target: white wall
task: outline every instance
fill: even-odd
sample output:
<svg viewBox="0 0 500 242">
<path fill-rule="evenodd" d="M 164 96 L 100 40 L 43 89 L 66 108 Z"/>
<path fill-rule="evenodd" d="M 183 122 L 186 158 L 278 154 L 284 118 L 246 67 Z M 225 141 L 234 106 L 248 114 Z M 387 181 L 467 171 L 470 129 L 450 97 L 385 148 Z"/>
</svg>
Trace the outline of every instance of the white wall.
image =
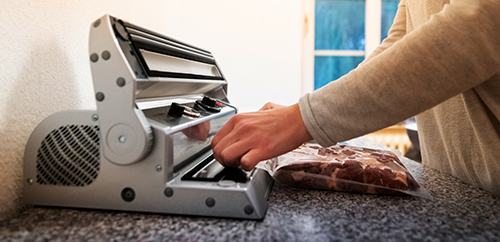
<svg viewBox="0 0 500 242">
<path fill-rule="evenodd" d="M 25 145 L 32 130 L 44 118 L 50 114 L 64 109 L 95 108 L 88 53 L 88 33 L 91 22 L 106 13 L 209 50 L 214 54 L 229 82 L 229 99 L 243 111 L 256 110 L 266 102 L 271 101 L 283 104 L 292 104 L 299 98 L 301 90 L 301 37 L 302 33 L 301 0 L 143 0 L 139 1 L 121 0 L 58 1 L 54 0 L 35 1 L 25 0 L 0 0 L 0 67 L 1 72 L 0 118 L 0 220 L 11 217 L 23 207 L 21 190 L 22 184 L 22 159 Z"/>
<path fill-rule="evenodd" d="M 167 22 L 167 28 L 170 33 L 181 39 L 210 50 L 215 56 L 229 82 L 229 99 L 243 111 L 250 111 L 258 109 L 268 101 L 272 101 L 285 104 L 292 104 L 296 102 L 300 95 L 301 51 L 301 0 L 288 1 L 284 0 L 252 1 L 218 0 L 211 1 L 201 0 L 192 0 L 188 1 L 177 1 L 170 6 L 169 16 L 172 21 Z"/>
</svg>

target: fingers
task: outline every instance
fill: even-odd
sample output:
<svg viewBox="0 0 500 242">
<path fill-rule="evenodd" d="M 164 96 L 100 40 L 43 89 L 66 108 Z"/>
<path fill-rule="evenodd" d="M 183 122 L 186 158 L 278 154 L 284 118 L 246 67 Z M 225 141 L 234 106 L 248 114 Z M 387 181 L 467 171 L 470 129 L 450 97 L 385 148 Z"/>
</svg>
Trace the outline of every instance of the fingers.
<svg viewBox="0 0 500 242">
<path fill-rule="evenodd" d="M 214 158 L 224 166 L 235 167 L 241 166 L 241 168 L 249 171 L 253 169 L 258 162 L 262 160 L 272 158 L 272 149 L 268 143 L 263 141 L 266 135 L 258 131 L 261 127 L 251 122 L 240 121 L 232 129 L 230 134 L 228 134 L 216 142 L 218 143 L 212 146 L 214 154 Z M 266 131 L 265 133 L 270 133 Z"/>
<path fill-rule="evenodd" d="M 236 115 L 228 123 L 228 125 L 224 126 L 216 135 L 212 141 L 212 149 L 214 153 L 214 158 L 225 166 L 238 167 L 239 165 L 240 158 L 252 148 L 252 143 L 255 143 L 255 138 L 253 138 L 252 131 L 256 126 L 250 122 L 245 121 L 247 115 Z"/>
<path fill-rule="evenodd" d="M 212 141 L 212 149 L 214 154 L 214 158 L 220 163 L 225 166 L 236 167 L 240 166 L 240 158 L 251 149 L 255 143 L 259 138 L 255 136 L 253 131 L 256 126 L 253 122 L 249 122 L 248 115 L 241 114 L 233 117 L 216 135 Z"/>
<path fill-rule="evenodd" d="M 211 142 L 212 148 L 213 148 L 225 137 L 232 131 L 234 122 L 234 117 L 228 121 L 217 133 L 214 137 Z"/>
<path fill-rule="evenodd" d="M 237 144 L 240 139 L 238 135 L 235 135 L 235 132 L 233 132 L 234 127 L 234 123 L 237 121 L 239 116 L 237 115 L 232 118 L 220 129 L 212 140 L 211 144 L 214 156 L 215 159 L 224 166 L 229 166 L 233 164 L 235 159 L 236 155 L 234 155 L 234 151 L 226 151 L 231 146 Z M 226 160 L 223 154 L 225 155 L 229 152 L 229 154 L 227 154 L 231 159 Z M 235 146 L 238 147 L 240 146 Z"/>
<path fill-rule="evenodd" d="M 300 114 L 300 110 L 297 104 L 289 107 L 284 107 L 268 103 L 264 108 L 272 108 L 272 110 L 236 115 L 216 134 L 212 141 L 212 147 L 215 159 L 219 161 L 222 165 L 235 167 L 240 166 L 246 170 L 252 170 L 258 162 L 262 160 L 269 159 L 287 152 L 297 147 L 304 142 L 312 139 L 303 122 Z"/>
<path fill-rule="evenodd" d="M 219 153 L 219 155 L 217 155 L 218 159 L 216 158 L 219 162 L 225 166 L 233 167 L 237 167 L 240 166 L 240 158 L 250 150 L 250 146 L 243 141 L 239 141 L 237 142 L 232 144 L 226 147 L 224 150 L 220 151 L 214 151 L 214 153 Z M 217 150 L 217 148 L 214 149 Z"/>
<path fill-rule="evenodd" d="M 261 156 L 265 153 L 255 149 L 248 151 L 244 156 L 242 156 L 240 160 L 240 164 L 241 168 L 247 171 L 249 171 L 253 169 L 260 161 L 267 159 L 269 159 L 269 157 Z"/>
<path fill-rule="evenodd" d="M 248 139 L 240 140 L 226 146 L 226 139 L 222 139 L 218 146 L 213 148 L 214 154 L 214 158 L 220 163 L 224 166 L 235 167 L 241 166 L 242 169 L 249 171 L 253 169 L 259 161 L 271 158 L 266 156 L 269 152 L 266 153 L 262 148 L 257 147 L 253 144 Z M 227 147 L 222 150 L 220 150 L 220 147 Z"/>
</svg>

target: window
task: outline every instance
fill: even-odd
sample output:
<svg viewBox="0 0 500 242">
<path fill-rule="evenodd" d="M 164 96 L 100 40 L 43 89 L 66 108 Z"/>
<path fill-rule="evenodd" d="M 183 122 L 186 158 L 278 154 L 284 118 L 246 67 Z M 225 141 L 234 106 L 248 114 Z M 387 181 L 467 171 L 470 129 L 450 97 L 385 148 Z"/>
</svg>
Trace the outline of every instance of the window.
<svg viewBox="0 0 500 242">
<path fill-rule="evenodd" d="M 381 28 L 381 38 L 382 40 L 386 38 L 389 30 L 393 22 L 398 7 L 399 1 L 400 0 L 382 0 L 381 4 L 382 4 Z"/>
<path fill-rule="evenodd" d="M 316 0 L 315 7 L 315 24 L 314 79 L 314 89 L 317 89 L 333 80 L 337 79 L 351 70 L 364 60 L 365 51 L 365 0 Z"/>
<path fill-rule="evenodd" d="M 304 10 L 306 14 L 306 26 L 314 14 L 314 22 L 310 32 L 314 29 L 314 34 L 305 32 L 304 47 L 304 93 L 317 89 L 341 77 L 359 65 L 380 43 L 386 37 L 395 15 L 400 0 L 304 0 Z M 314 58 L 306 58 L 310 53 Z"/>
</svg>

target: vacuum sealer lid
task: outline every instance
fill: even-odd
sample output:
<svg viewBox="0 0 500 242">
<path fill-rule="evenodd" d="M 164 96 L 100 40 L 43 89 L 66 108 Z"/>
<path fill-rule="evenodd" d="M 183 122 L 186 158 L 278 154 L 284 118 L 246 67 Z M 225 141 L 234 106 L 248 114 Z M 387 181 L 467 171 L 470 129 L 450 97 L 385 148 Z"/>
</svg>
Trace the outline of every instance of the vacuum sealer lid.
<svg viewBox="0 0 500 242">
<path fill-rule="evenodd" d="M 126 58 L 133 70 L 136 77 L 137 87 L 136 85 L 135 99 L 141 99 L 193 95 L 199 95 L 203 94 L 216 97 L 223 100 L 227 99 L 225 93 L 227 93 L 227 82 L 222 73 L 214 57 L 211 52 L 157 33 L 138 26 L 115 18 L 110 16 L 116 38 Z M 222 92 L 216 95 L 209 93 Z"/>
</svg>

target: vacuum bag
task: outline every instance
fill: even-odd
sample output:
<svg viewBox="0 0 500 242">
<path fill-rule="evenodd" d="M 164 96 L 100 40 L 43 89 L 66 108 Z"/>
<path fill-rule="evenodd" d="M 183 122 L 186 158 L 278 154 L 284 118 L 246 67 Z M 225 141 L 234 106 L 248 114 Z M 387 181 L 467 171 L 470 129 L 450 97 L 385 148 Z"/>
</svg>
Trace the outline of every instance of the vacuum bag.
<svg viewBox="0 0 500 242">
<path fill-rule="evenodd" d="M 430 196 L 411 175 L 395 153 L 389 150 L 359 147 L 339 144 L 325 148 L 318 145 L 307 143 L 290 152 L 272 159 L 259 163 L 257 167 L 268 171 L 274 179 L 284 184 L 294 187 L 352 192 L 374 194 L 402 195 L 406 194 L 429 198 Z"/>
</svg>

